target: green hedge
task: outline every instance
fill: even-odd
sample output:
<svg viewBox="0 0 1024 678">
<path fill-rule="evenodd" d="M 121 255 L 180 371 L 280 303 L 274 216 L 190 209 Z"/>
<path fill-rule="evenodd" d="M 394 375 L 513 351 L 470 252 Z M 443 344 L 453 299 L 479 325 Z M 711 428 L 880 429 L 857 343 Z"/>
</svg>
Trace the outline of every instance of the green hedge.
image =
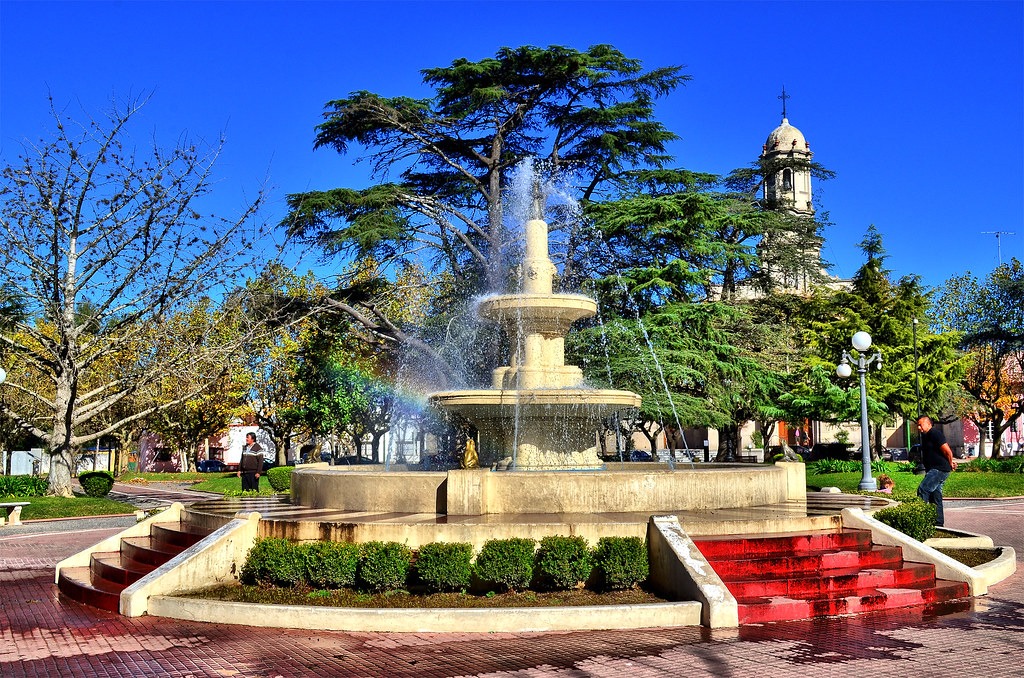
<svg viewBox="0 0 1024 678">
<path fill-rule="evenodd" d="M 991 459 L 992 458 L 978 458 L 966 463 L 962 463 L 957 467 L 957 472 L 985 472 L 1008 473 L 1024 473 L 1024 456 L 1015 456 L 1015 457 Z"/>
<path fill-rule="evenodd" d="M 290 483 L 291 475 L 294 470 L 294 466 L 283 466 L 269 469 L 266 474 L 268 481 L 273 489 L 277 492 L 285 492 L 290 490 Z"/>
<path fill-rule="evenodd" d="M 647 547 L 643 540 L 638 537 L 604 537 L 599 540 L 594 553 L 594 562 L 603 588 L 613 590 L 631 589 L 648 578 L 649 571 L 649 563 Z"/>
<path fill-rule="evenodd" d="M 472 565 L 473 550 L 471 544 L 437 542 L 424 545 L 416 555 L 414 574 L 429 591 L 465 591 L 470 587 L 474 575 L 484 584 L 515 590 L 527 588 L 535 579 L 539 586 L 551 589 L 570 589 L 593 578 L 607 589 L 632 588 L 647 578 L 649 567 L 645 542 L 637 537 L 611 537 L 601 539 L 593 552 L 582 537 L 544 537 L 538 550 L 535 540 L 518 538 L 487 541 Z M 384 592 L 407 588 L 413 555 L 408 547 L 395 542 L 370 542 L 359 545 L 343 542 L 314 542 L 295 544 L 280 538 L 259 539 L 250 551 L 240 573 L 243 584 L 284 587 L 307 586 L 320 590 L 336 588 L 358 588 L 365 591 Z"/>
<path fill-rule="evenodd" d="M 87 496 L 96 498 L 105 497 L 112 489 L 114 482 L 114 477 L 109 473 L 105 471 L 93 471 L 85 473 L 79 475 L 79 482 Z"/>
<path fill-rule="evenodd" d="M 541 587 L 556 590 L 565 590 L 577 587 L 588 579 L 593 568 L 593 557 L 587 542 L 582 536 L 549 536 L 542 539 L 535 557 L 535 566 L 536 576 Z"/>
<path fill-rule="evenodd" d="M 359 582 L 367 589 L 375 592 L 397 590 L 405 588 L 412 558 L 412 551 L 404 545 L 396 542 L 371 541 L 361 545 L 361 555 L 357 572 Z"/>
<path fill-rule="evenodd" d="M 450 543 L 437 542 L 423 545 L 417 555 L 415 570 L 421 582 L 431 591 L 463 591 L 470 586 L 473 571 L 472 567 L 473 549 L 470 543 Z"/>
<path fill-rule="evenodd" d="M 485 543 L 476 560 L 476 575 L 486 582 L 511 590 L 528 588 L 533 578 L 534 557 L 536 543 L 533 539 L 519 538 L 489 540 Z"/>
<path fill-rule="evenodd" d="M 44 496 L 48 488 L 48 482 L 46 478 L 28 475 L 18 475 L 12 476 L 0 475 L 0 497 L 23 497 Z"/>
<path fill-rule="evenodd" d="M 311 586 L 318 589 L 332 589 L 353 587 L 357 579 L 357 571 L 360 558 L 360 549 L 355 543 L 341 542 L 318 541 L 301 544 L 297 547 L 304 566 L 305 581 Z"/>
<path fill-rule="evenodd" d="M 906 502 L 880 510 L 872 515 L 875 519 L 900 531 L 918 541 L 923 542 L 934 534 L 937 517 L 937 510 L 935 505 L 918 500 Z"/>
<path fill-rule="evenodd" d="M 305 567 L 300 550 L 288 540 L 281 538 L 263 538 L 258 540 L 249 552 L 240 574 L 241 583 L 252 585 L 256 584 L 289 587 L 303 581 L 305 576 Z"/>
</svg>

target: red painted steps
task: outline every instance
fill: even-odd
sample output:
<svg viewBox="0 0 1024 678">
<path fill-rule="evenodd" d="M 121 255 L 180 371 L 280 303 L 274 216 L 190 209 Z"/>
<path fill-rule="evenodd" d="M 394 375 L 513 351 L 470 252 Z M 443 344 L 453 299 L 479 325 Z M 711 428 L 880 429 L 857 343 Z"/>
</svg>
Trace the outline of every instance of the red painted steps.
<svg viewBox="0 0 1024 678">
<path fill-rule="evenodd" d="M 737 600 L 740 624 L 811 618 L 940 603 L 969 596 L 967 583 L 936 580 L 933 565 L 903 562 L 901 548 L 872 545 L 868 530 L 840 530 L 820 532 L 767 534 L 755 537 L 714 537 L 695 540 L 696 544 Z"/>
<path fill-rule="evenodd" d="M 208 532 L 186 524 L 175 523 L 155 523 L 150 526 L 150 536 L 122 538 L 119 552 L 93 552 L 89 567 L 62 568 L 58 578 L 58 588 L 62 594 L 75 601 L 118 613 L 120 594 L 125 588 L 190 546 L 201 540 Z"/>
</svg>

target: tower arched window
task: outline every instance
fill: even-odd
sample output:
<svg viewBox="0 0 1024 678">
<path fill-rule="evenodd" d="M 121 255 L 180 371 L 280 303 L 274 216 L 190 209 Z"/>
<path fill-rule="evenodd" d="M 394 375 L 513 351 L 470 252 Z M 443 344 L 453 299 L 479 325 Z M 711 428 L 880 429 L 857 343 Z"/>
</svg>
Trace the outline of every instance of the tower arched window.
<svg viewBox="0 0 1024 678">
<path fill-rule="evenodd" d="M 792 173 L 791 169 L 787 168 L 783 170 L 782 188 L 787 191 L 792 190 Z"/>
</svg>

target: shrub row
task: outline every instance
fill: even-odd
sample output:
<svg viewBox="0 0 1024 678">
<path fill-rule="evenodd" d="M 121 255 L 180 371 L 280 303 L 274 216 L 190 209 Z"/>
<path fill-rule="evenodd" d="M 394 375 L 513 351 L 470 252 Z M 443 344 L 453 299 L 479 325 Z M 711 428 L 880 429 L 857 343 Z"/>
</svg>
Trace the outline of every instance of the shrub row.
<svg viewBox="0 0 1024 678">
<path fill-rule="evenodd" d="M 430 591 L 465 591 L 476 581 L 485 587 L 513 590 L 534 586 L 541 589 L 562 590 L 580 587 L 589 582 L 600 588 L 616 590 L 632 588 L 647 578 L 649 567 L 646 545 L 639 537 L 608 537 L 600 539 L 595 549 L 590 549 L 584 538 L 554 536 L 541 539 L 539 546 L 534 540 L 518 538 L 487 541 L 474 562 L 471 544 L 437 542 L 425 545 L 415 554 L 404 545 L 393 542 L 368 542 L 360 545 L 334 542 L 315 542 L 296 544 L 280 538 L 259 539 L 250 551 L 241 572 L 242 583 L 286 587 L 304 585 L 319 589 L 348 587 L 377 592 L 404 589 L 411 582 L 417 582 Z"/>
<path fill-rule="evenodd" d="M 809 474 L 820 474 L 861 472 L 862 468 L 862 461 L 858 460 L 822 459 L 809 464 L 807 470 Z M 872 472 L 876 474 L 881 473 L 890 473 L 896 470 L 912 471 L 915 465 L 904 462 L 900 463 L 887 462 L 880 460 L 874 460 L 871 464 Z"/>
<path fill-rule="evenodd" d="M 1015 456 L 1015 457 L 991 459 L 992 458 L 978 458 L 966 463 L 959 465 L 957 471 L 966 472 L 987 472 L 1010 473 L 1024 473 L 1024 456 Z"/>
<path fill-rule="evenodd" d="M 937 514 L 935 505 L 918 500 L 909 501 L 877 511 L 873 516 L 877 520 L 919 541 L 923 542 L 934 534 L 937 518 Z"/>
<path fill-rule="evenodd" d="M 27 475 L 20 475 L 12 476 L 0 475 L 0 497 L 25 497 L 42 496 L 46 493 L 48 486 L 47 479 L 42 477 Z"/>
</svg>

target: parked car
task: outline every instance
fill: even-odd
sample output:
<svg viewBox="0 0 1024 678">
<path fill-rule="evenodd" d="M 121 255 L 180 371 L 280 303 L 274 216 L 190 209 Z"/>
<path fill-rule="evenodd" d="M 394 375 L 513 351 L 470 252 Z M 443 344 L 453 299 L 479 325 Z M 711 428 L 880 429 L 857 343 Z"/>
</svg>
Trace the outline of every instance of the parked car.
<svg viewBox="0 0 1024 678">
<path fill-rule="evenodd" d="M 637 450 L 633 450 L 630 454 L 630 461 L 639 462 L 649 462 L 653 460 L 651 453 L 644 451 Z"/>
<path fill-rule="evenodd" d="M 210 459 L 206 460 L 200 460 L 197 464 L 197 468 L 199 472 L 208 473 L 212 473 L 223 472 L 227 470 L 227 466 L 223 461 L 215 459 Z"/>
<path fill-rule="evenodd" d="M 811 449 L 809 454 L 804 456 L 805 462 L 810 461 L 817 461 L 823 459 L 836 459 L 845 460 L 853 458 L 850 449 L 850 444 L 834 442 L 835 443 L 816 443 Z"/>
<path fill-rule="evenodd" d="M 906 448 L 887 448 L 883 453 L 882 458 L 886 461 L 909 461 L 909 450 Z"/>
</svg>

